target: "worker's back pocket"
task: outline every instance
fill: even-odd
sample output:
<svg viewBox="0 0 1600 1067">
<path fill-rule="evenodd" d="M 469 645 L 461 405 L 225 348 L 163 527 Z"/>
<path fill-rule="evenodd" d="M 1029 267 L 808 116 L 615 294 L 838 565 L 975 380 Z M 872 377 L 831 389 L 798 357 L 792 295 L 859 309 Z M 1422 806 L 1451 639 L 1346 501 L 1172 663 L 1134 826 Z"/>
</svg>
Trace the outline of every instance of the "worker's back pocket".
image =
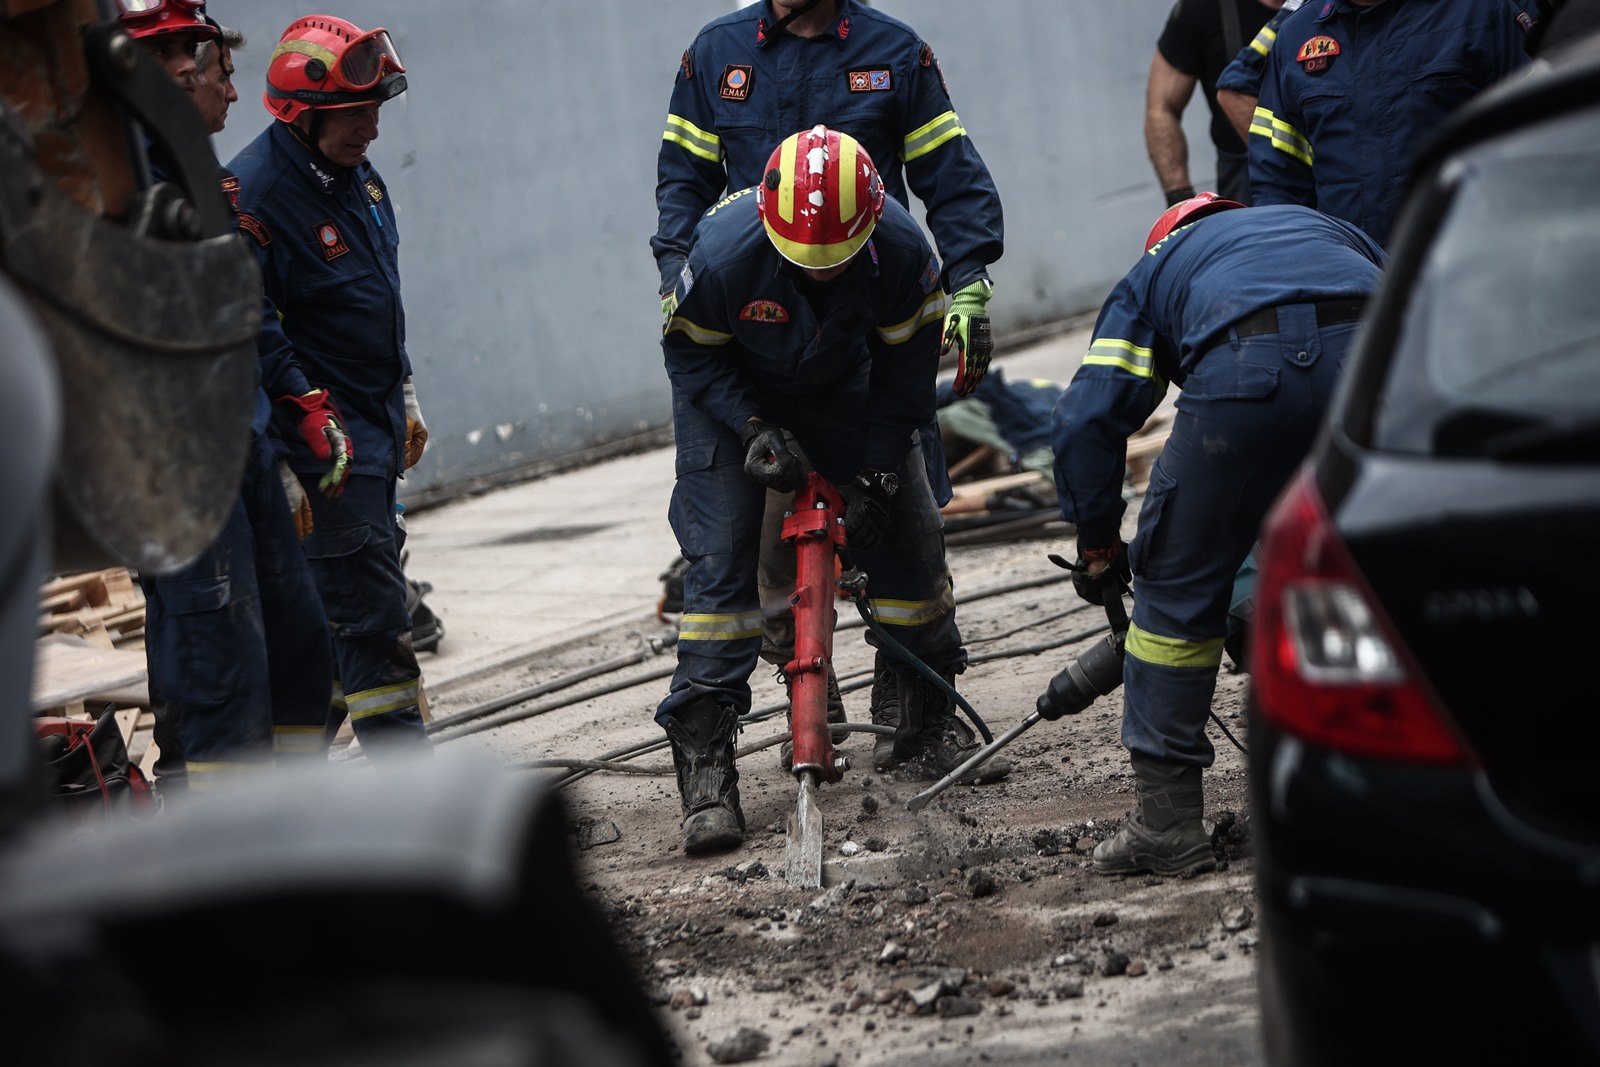
<svg viewBox="0 0 1600 1067">
<path fill-rule="evenodd" d="M 1239 400 L 1263 400 L 1271 397 L 1278 387 L 1279 367 L 1237 359 L 1238 354 L 1224 348 L 1206 355 L 1188 375 L 1176 400 L 1176 406 L 1181 410 L 1192 410 L 1195 406 L 1212 401 Z"/>
</svg>

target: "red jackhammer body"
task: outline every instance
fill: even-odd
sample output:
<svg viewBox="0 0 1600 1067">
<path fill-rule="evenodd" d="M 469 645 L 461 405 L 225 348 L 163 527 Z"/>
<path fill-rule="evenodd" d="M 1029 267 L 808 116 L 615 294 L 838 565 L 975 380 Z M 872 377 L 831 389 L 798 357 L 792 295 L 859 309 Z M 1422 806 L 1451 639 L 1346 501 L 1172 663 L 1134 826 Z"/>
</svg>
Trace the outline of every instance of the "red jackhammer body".
<svg viewBox="0 0 1600 1067">
<path fill-rule="evenodd" d="M 791 728 L 793 747 L 793 771 L 797 777 L 813 771 L 825 782 L 839 782 L 845 762 L 836 756 L 826 719 L 828 666 L 831 661 L 836 612 L 835 562 L 838 548 L 844 544 L 843 502 L 835 487 L 815 471 L 808 473 L 806 484 L 796 491 L 793 511 L 783 520 L 782 537 L 796 552 L 797 586 L 789 601 L 795 620 L 795 657 L 783 668 L 792 685 Z"/>
</svg>

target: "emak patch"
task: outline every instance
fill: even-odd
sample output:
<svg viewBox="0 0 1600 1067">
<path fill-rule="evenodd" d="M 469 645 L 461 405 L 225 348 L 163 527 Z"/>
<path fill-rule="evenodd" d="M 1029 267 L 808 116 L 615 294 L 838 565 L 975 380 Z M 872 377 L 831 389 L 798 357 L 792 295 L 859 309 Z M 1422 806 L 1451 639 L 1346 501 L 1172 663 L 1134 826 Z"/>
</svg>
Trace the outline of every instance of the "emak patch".
<svg viewBox="0 0 1600 1067">
<path fill-rule="evenodd" d="M 753 67 L 749 65 L 735 65 L 731 64 L 726 66 L 719 84 L 719 94 L 722 99 L 742 102 L 747 100 L 753 84 Z"/>
<path fill-rule="evenodd" d="M 882 91 L 890 91 L 892 88 L 891 71 L 884 69 L 878 70 L 852 71 L 847 74 L 847 85 L 850 92 L 855 93 Z"/>
<path fill-rule="evenodd" d="M 774 301 L 763 299 L 759 299 L 750 302 L 741 309 L 739 317 L 742 321 L 782 324 L 790 321 L 789 312 L 781 305 Z"/>
<path fill-rule="evenodd" d="M 1333 61 L 1341 52 L 1340 44 L 1334 38 L 1324 35 L 1319 35 L 1309 39 L 1301 46 L 1296 59 L 1307 73 L 1315 75 L 1323 73 L 1329 69 Z"/>
<path fill-rule="evenodd" d="M 326 261 L 331 261 L 351 251 L 334 222 L 330 219 L 317 224 L 314 230 L 316 238 Z"/>
</svg>

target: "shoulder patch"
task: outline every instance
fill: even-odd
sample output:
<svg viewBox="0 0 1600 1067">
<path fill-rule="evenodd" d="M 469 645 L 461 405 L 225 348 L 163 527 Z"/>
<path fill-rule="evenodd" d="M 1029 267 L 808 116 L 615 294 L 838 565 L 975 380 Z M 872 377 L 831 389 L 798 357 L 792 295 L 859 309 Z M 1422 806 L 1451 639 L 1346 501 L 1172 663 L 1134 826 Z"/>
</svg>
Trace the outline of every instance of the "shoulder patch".
<svg viewBox="0 0 1600 1067">
<path fill-rule="evenodd" d="M 939 278 L 940 272 L 939 265 L 936 257 L 930 256 L 922 274 L 920 281 L 924 294 L 930 294 L 940 286 Z"/>
<path fill-rule="evenodd" d="M 934 61 L 934 56 L 930 45 L 924 42 L 921 46 L 919 59 L 920 65 L 924 68 L 930 68 Z"/>
<path fill-rule="evenodd" d="M 238 218 L 239 225 L 242 232 L 247 233 L 262 247 L 268 247 L 272 242 L 272 238 L 266 226 L 256 217 L 247 213 L 239 213 Z"/>
<path fill-rule="evenodd" d="M 681 71 L 683 78 L 687 80 L 693 78 L 693 66 L 692 62 L 691 51 L 687 49 L 683 53 L 681 60 Z"/>
<path fill-rule="evenodd" d="M 942 89 L 947 99 L 950 99 L 950 91 L 945 76 L 939 63 L 935 57 L 932 61 L 932 66 L 938 77 Z"/>
<path fill-rule="evenodd" d="M 237 214 L 238 210 L 241 188 L 240 181 L 236 176 L 229 174 L 223 177 L 220 182 L 221 189 L 227 199 L 233 211 Z"/>
<path fill-rule="evenodd" d="M 774 301 L 759 298 L 747 304 L 740 310 L 739 320 L 765 323 L 782 324 L 790 321 L 790 316 L 786 308 Z"/>
</svg>

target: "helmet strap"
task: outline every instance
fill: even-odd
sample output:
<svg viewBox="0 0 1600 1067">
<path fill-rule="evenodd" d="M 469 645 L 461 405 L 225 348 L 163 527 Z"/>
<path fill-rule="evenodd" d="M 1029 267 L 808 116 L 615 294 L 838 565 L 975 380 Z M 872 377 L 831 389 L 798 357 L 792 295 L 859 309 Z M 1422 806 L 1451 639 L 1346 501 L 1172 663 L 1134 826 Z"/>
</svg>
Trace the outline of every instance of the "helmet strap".
<svg viewBox="0 0 1600 1067">
<path fill-rule="evenodd" d="M 820 4 L 821 0 L 809 0 L 800 7 L 791 11 L 773 24 L 766 32 L 773 37 L 784 30 L 786 26 L 797 18 L 810 12 Z"/>
</svg>

